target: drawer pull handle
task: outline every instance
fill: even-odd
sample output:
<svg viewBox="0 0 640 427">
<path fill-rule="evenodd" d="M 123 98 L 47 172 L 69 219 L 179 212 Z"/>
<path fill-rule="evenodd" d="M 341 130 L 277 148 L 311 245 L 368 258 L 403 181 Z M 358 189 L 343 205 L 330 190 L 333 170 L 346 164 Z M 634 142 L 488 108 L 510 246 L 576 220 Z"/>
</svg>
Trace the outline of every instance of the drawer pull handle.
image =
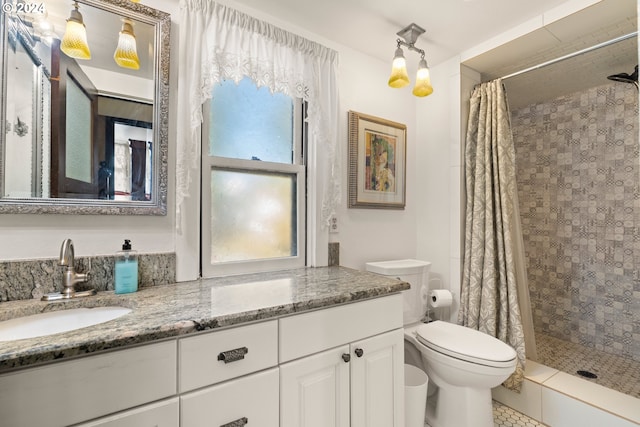
<svg viewBox="0 0 640 427">
<path fill-rule="evenodd" d="M 246 347 L 239 348 L 222 352 L 219 354 L 217 360 L 222 361 L 226 364 L 244 359 L 244 357 L 248 352 L 248 348 Z"/>
<path fill-rule="evenodd" d="M 360 348 L 356 348 L 355 351 L 356 356 L 360 358 L 361 357 L 362 357 L 364 353 L 363 349 Z"/>
<path fill-rule="evenodd" d="M 241 427 L 246 425 L 247 423 L 248 425 L 248 419 L 245 417 L 243 417 L 239 419 L 222 425 L 219 427 Z"/>
<path fill-rule="evenodd" d="M 345 363 L 348 363 L 349 362 L 351 357 L 350 354 L 346 353 L 344 353 L 343 355 L 342 353 L 342 358 Z"/>
</svg>

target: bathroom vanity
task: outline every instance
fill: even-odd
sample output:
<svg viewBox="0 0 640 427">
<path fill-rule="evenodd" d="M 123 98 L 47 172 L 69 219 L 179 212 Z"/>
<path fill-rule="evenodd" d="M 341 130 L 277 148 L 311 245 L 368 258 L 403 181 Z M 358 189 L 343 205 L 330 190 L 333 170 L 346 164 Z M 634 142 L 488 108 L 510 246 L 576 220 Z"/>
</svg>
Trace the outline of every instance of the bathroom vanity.
<svg viewBox="0 0 640 427">
<path fill-rule="evenodd" d="M 403 367 L 402 292 L 410 287 L 406 282 L 339 267 L 327 267 L 203 280 L 145 289 L 135 294 L 119 295 L 107 292 L 79 301 L 60 303 L 129 306 L 133 312 L 109 322 L 62 334 L 0 343 L 0 407 L 4 425 L 141 427 L 145 426 L 184 427 L 207 425 L 229 427 L 249 425 L 293 427 L 318 426 L 403 426 Z M 72 306 L 31 301 L 3 302 L 3 315 L 21 316 L 31 312 Z"/>
</svg>

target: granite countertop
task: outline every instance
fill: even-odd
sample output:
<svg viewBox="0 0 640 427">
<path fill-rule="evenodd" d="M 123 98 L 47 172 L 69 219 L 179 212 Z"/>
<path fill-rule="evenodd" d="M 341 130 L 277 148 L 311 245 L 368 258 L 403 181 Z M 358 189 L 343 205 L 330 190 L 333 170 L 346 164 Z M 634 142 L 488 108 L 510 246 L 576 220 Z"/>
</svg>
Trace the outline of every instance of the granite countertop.
<svg viewBox="0 0 640 427">
<path fill-rule="evenodd" d="M 136 293 L 117 295 L 110 291 L 99 293 L 95 296 L 66 301 L 52 302 L 29 300 L 0 303 L 0 320 L 68 308 L 110 306 L 131 307 L 132 312 L 114 320 L 73 331 L 46 336 L 0 343 L 0 372 L 50 361 L 169 338 L 211 329 L 282 316 L 385 295 L 409 289 L 409 283 L 375 274 L 339 267 L 319 267 L 208 279 L 144 288 Z"/>
</svg>

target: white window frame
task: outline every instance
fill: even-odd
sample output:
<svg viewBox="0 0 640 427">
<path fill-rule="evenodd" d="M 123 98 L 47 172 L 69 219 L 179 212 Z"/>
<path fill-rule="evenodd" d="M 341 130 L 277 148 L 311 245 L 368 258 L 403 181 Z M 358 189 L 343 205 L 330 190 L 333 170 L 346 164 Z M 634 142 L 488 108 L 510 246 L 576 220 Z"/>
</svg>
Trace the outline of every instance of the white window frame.
<svg viewBox="0 0 640 427">
<path fill-rule="evenodd" d="M 306 193 L 307 189 L 306 178 L 306 130 L 303 118 L 305 113 L 303 100 L 299 99 L 294 99 L 293 142 L 292 164 L 252 160 L 236 159 L 209 155 L 209 101 L 203 106 L 205 119 L 202 126 L 201 181 L 201 233 L 200 268 L 202 277 L 216 277 L 229 275 L 282 270 L 306 266 L 306 249 L 307 243 L 306 220 Z M 267 173 L 279 173 L 296 176 L 296 192 L 297 256 L 228 262 L 211 264 L 211 228 L 209 219 L 211 218 L 211 169 L 227 170 L 241 172 L 261 171 Z"/>
</svg>

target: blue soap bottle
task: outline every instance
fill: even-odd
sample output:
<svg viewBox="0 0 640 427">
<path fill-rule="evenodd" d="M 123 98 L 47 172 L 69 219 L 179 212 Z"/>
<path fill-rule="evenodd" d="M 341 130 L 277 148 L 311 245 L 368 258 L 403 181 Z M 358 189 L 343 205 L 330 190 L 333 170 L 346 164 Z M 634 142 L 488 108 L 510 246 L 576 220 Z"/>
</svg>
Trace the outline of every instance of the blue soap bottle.
<svg viewBox="0 0 640 427">
<path fill-rule="evenodd" d="M 138 288 L 138 259 L 137 252 L 131 249 L 131 244 L 130 240 L 125 240 L 121 251 L 116 252 L 115 269 L 115 281 L 114 286 L 116 294 L 120 294 L 136 292 Z"/>
</svg>

